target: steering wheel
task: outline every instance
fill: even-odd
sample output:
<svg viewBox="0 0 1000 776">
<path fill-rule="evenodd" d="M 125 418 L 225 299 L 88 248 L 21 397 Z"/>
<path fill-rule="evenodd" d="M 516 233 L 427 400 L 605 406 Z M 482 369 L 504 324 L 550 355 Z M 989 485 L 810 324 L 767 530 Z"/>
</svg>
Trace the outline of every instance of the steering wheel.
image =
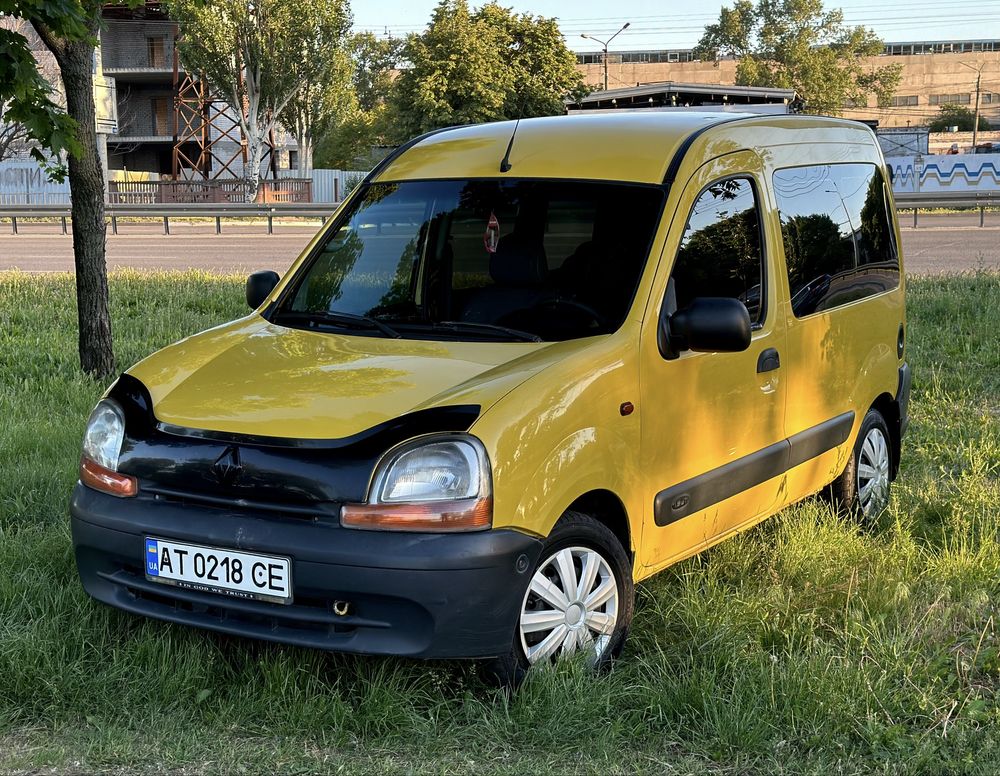
<svg viewBox="0 0 1000 776">
<path fill-rule="evenodd" d="M 563 297 L 556 297 L 545 300 L 537 305 L 532 309 L 539 309 L 563 307 L 572 309 L 587 316 L 597 328 L 604 327 L 606 323 L 604 315 L 590 305 L 575 299 Z"/>
</svg>

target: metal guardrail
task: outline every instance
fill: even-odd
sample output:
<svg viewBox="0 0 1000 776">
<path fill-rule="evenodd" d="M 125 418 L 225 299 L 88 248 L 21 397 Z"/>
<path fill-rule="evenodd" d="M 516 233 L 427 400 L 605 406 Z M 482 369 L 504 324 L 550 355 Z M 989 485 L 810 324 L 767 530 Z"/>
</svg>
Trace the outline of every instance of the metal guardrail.
<svg viewBox="0 0 1000 776">
<path fill-rule="evenodd" d="M 325 221 L 338 207 L 339 203 L 166 203 L 162 204 L 106 204 L 106 214 L 110 217 L 112 234 L 118 234 L 118 217 L 133 217 L 162 219 L 164 234 L 170 234 L 170 218 L 215 218 L 216 234 L 221 234 L 221 218 L 267 218 L 268 234 L 273 233 L 273 221 L 275 217 L 300 218 L 319 218 Z M 937 208 L 974 208 L 980 210 L 980 226 L 985 226 L 985 209 L 1000 209 L 1000 191 L 972 192 L 896 193 L 894 197 L 897 211 L 913 211 L 913 227 L 918 225 L 918 211 Z M 0 220 L 10 219 L 13 233 L 18 234 L 18 218 L 61 218 L 62 233 L 67 233 L 67 221 L 70 216 L 70 204 L 40 204 L 36 205 L 0 205 Z"/>
<path fill-rule="evenodd" d="M 275 217 L 300 218 L 319 218 L 325 221 L 336 209 L 339 203 L 274 203 L 268 204 L 246 203 L 172 203 L 168 204 L 110 204 L 105 206 L 106 215 L 111 219 L 112 234 L 118 234 L 118 217 L 134 217 L 162 219 L 164 234 L 170 234 L 170 218 L 215 218 L 216 234 L 221 234 L 221 218 L 267 218 L 268 235 L 273 233 L 273 221 Z M 51 204 L 47 205 L 14 205 L 0 206 L 0 220 L 7 218 L 11 220 L 13 234 L 18 234 L 18 219 L 33 218 L 60 218 L 63 235 L 68 232 L 67 221 L 71 214 L 70 204 Z"/>
<path fill-rule="evenodd" d="M 1000 191 L 985 191 L 949 192 L 922 192 L 918 193 L 902 192 L 894 194 L 894 198 L 897 211 L 912 210 L 914 227 L 918 227 L 918 214 L 920 209 L 949 208 L 975 208 L 979 210 L 980 218 L 980 227 L 985 226 L 985 209 L 1000 208 Z"/>
</svg>

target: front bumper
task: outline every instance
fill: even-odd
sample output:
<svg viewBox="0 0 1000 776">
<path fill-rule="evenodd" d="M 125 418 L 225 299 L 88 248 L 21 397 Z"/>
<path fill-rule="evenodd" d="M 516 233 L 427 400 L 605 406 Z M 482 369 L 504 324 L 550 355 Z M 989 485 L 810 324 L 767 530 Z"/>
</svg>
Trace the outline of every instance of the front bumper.
<svg viewBox="0 0 1000 776">
<path fill-rule="evenodd" d="M 521 603 L 542 542 L 518 531 L 502 529 L 471 533 L 446 534 L 358 531 L 300 517 L 256 516 L 225 509 L 142 498 L 118 499 L 76 484 L 70 507 L 75 554 L 83 587 L 95 599 L 133 613 L 230 634 L 334 651 L 430 658 L 477 658 L 504 654 L 510 649 Z M 143 574 L 145 536 L 291 557 L 294 603 L 284 605 L 184 589 L 148 581 Z M 339 616 L 331 609 L 335 601 L 350 602 L 350 614 Z"/>
</svg>

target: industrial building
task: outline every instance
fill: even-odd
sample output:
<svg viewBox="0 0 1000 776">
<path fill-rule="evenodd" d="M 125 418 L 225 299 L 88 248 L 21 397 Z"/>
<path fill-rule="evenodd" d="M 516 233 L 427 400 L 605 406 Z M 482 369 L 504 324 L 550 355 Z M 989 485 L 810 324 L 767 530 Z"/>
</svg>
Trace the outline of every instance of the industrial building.
<svg viewBox="0 0 1000 776">
<path fill-rule="evenodd" d="M 992 124 L 1000 128 L 1000 39 L 904 42 L 886 42 L 882 55 L 870 58 L 868 62 L 873 67 L 897 61 L 902 67 L 901 81 L 889 106 L 880 109 L 872 100 L 868 105 L 845 105 L 843 116 L 878 123 L 879 127 L 904 127 L 925 125 L 938 114 L 941 105 L 952 103 L 974 108 L 977 77 L 981 71 L 980 112 Z M 669 82 L 731 86 L 735 84 L 736 59 L 724 59 L 718 62 L 696 60 L 692 49 L 655 50 L 612 52 L 608 54 L 607 71 L 609 88 L 613 90 Z M 604 55 L 600 52 L 577 53 L 577 66 L 587 83 L 598 89 L 603 86 L 605 75 Z"/>
</svg>

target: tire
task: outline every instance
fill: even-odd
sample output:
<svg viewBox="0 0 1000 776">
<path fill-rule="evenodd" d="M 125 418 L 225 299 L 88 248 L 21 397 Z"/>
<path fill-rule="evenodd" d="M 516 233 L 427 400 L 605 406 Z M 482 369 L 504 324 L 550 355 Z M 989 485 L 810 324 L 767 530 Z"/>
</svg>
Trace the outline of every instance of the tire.
<svg viewBox="0 0 1000 776">
<path fill-rule="evenodd" d="M 893 450 L 889 429 L 883 417 L 876 409 L 870 409 L 864 418 L 851 456 L 844 471 L 825 491 L 825 495 L 842 514 L 871 521 L 878 517 L 887 504 L 893 468 Z"/>
<path fill-rule="evenodd" d="M 576 653 L 578 649 L 587 651 L 589 663 L 597 670 L 604 670 L 621 654 L 634 612 L 634 588 L 631 563 L 621 542 L 607 527 L 589 515 L 568 510 L 558 522 L 545 543 L 522 602 L 510 652 L 482 665 L 484 678 L 491 684 L 512 689 L 522 682 L 533 665 L 550 664 L 560 657 Z M 585 584 L 581 577 L 586 570 L 592 578 L 588 588 L 589 594 L 581 597 L 580 590 Z M 567 575 L 574 595 L 565 596 Z"/>
</svg>

